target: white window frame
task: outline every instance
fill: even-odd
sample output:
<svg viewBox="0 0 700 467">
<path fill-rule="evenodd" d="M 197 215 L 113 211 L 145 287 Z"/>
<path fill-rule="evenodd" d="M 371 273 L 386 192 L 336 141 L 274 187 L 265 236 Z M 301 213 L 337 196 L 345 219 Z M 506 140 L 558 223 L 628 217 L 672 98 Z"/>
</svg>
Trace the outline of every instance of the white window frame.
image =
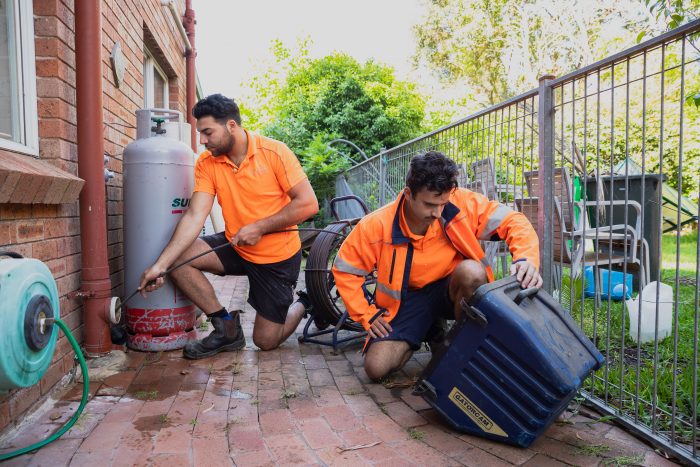
<svg viewBox="0 0 700 467">
<path fill-rule="evenodd" d="M 18 88 L 19 104 L 13 113 L 13 124 L 21 138 L 19 142 L 0 137 L 0 148 L 35 156 L 39 156 L 38 121 L 36 83 L 35 53 L 34 40 L 32 0 L 9 0 L 8 5 L 14 15 L 14 22 L 15 28 L 13 42 L 17 66 L 15 72 L 15 76 Z M 10 48 L 9 52 L 14 53 Z"/>
<path fill-rule="evenodd" d="M 164 88 L 163 102 L 165 103 L 165 108 L 169 108 L 169 78 L 158 64 L 153 55 L 148 49 L 144 49 L 144 108 L 153 108 L 155 104 L 154 86 L 156 73 L 161 77 L 165 85 Z"/>
</svg>

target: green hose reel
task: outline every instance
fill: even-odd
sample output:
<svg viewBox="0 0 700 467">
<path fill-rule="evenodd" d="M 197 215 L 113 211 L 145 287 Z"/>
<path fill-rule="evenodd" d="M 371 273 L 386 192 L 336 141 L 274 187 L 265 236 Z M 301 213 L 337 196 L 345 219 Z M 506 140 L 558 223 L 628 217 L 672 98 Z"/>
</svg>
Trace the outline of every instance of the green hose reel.
<svg viewBox="0 0 700 467">
<path fill-rule="evenodd" d="M 34 451 L 56 440 L 73 426 L 82 413 L 89 396 L 89 381 L 87 365 L 79 345 L 64 322 L 59 319 L 60 307 L 56 284 L 47 266 L 37 259 L 25 259 L 16 253 L 0 252 L 0 393 L 16 388 L 27 387 L 37 383 L 47 370 L 53 357 L 59 328 L 63 331 L 73 350 L 80 365 L 83 376 L 83 389 L 80 405 L 69 421 L 48 438 L 15 451 L 0 453 L 0 462 Z"/>
<path fill-rule="evenodd" d="M 40 380 L 50 365 L 56 345 L 58 330 L 53 324 L 60 314 L 60 306 L 56 284 L 47 266 L 39 260 L 23 258 L 13 255 L 9 258 L 0 257 L 0 392 L 34 385 Z"/>
</svg>

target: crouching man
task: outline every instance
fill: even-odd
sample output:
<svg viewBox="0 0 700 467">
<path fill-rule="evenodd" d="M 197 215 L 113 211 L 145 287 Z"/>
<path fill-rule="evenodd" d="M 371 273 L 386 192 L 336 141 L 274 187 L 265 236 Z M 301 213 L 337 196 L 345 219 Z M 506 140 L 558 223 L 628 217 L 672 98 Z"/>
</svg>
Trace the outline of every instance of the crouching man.
<svg viewBox="0 0 700 467">
<path fill-rule="evenodd" d="M 539 273 L 539 247 L 536 233 L 525 216 L 495 201 L 489 201 L 485 196 L 457 187 L 458 170 L 456 164 L 441 153 L 432 151 L 412 158 L 405 188 L 396 200 L 363 218 L 344 241 L 334 262 L 333 271 L 337 287 L 351 318 L 362 325 L 369 333 L 365 348 L 365 371 L 371 379 L 378 380 L 401 368 L 426 338 L 436 322 L 442 318 L 460 319 L 462 299 L 468 300 L 479 286 L 493 280 L 493 275 L 479 240 L 505 239 L 513 257 L 511 270 L 524 288 L 542 286 L 542 279 Z M 375 304 L 368 303 L 362 288 L 366 276 L 374 271 L 377 275 Z"/>
</svg>

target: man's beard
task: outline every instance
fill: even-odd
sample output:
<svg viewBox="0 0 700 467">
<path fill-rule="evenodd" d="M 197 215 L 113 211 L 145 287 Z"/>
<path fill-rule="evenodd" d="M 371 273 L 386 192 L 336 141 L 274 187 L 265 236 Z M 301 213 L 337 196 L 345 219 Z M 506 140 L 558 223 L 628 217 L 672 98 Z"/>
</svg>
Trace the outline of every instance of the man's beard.
<svg viewBox="0 0 700 467">
<path fill-rule="evenodd" d="M 213 156 L 220 156 L 229 154 L 229 153 L 233 147 L 235 142 L 235 138 L 229 134 L 227 140 L 226 140 L 216 147 L 208 148 Z"/>
</svg>

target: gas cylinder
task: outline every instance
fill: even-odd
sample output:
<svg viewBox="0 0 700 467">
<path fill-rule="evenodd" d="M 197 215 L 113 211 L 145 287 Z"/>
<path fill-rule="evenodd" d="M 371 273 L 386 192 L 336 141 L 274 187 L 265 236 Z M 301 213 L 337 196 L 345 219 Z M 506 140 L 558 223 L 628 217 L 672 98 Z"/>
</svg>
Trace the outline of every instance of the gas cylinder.
<svg viewBox="0 0 700 467">
<path fill-rule="evenodd" d="M 143 118 L 143 109 L 138 119 L 139 126 L 146 124 L 155 126 L 146 129 L 140 128 L 137 132 L 138 138 L 125 147 L 123 156 L 124 174 L 124 225 L 125 291 L 133 291 L 138 288 L 141 275 L 145 269 L 154 263 L 170 239 L 176 226 L 188 208 L 194 185 L 194 158 L 190 148 L 176 137 L 170 137 L 162 124 L 166 118 L 179 118 L 179 113 L 173 111 L 172 115 L 154 116 L 148 119 Z M 131 348 L 144 351 L 174 350 L 183 347 L 187 342 L 196 338 L 195 325 L 195 307 L 166 275 L 164 285 L 144 298 L 137 294 L 126 303 L 127 345 Z"/>
</svg>

